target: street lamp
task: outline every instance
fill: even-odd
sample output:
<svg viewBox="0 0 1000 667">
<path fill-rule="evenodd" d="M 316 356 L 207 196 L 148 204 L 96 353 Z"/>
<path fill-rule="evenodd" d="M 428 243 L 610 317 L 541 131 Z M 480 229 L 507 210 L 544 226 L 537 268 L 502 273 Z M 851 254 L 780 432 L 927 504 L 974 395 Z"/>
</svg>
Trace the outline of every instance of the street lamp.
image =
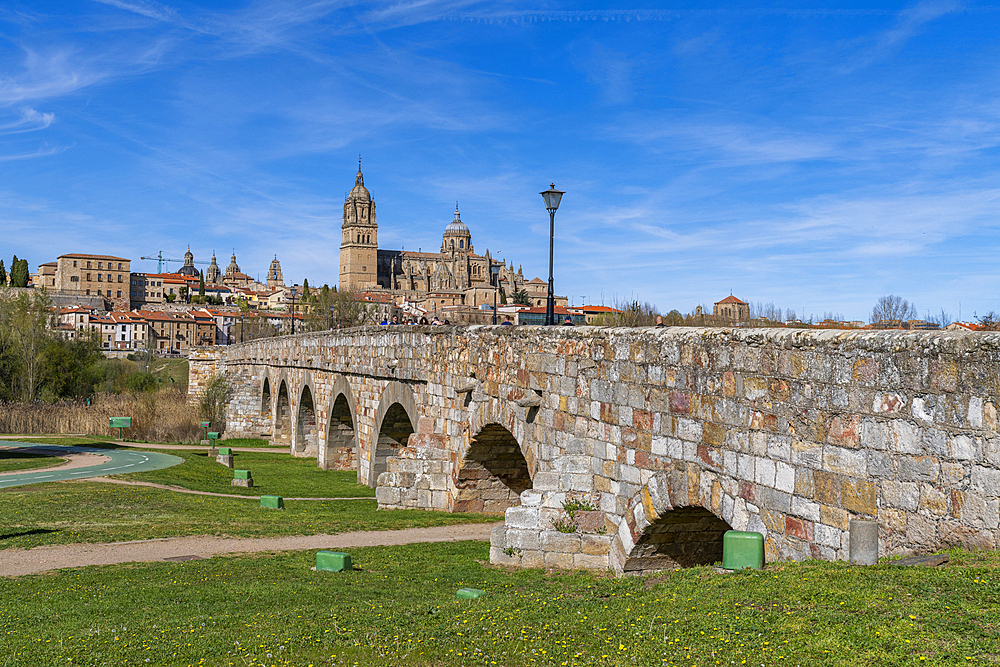
<svg viewBox="0 0 1000 667">
<path fill-rule="evenodd" d="M 293 285 L 290 291 L 291 297 L 291 334 L 294 335 L 295 331 L 295 301 L 297 293 L 297 285 Z"/>
<path fill-rule="evenodd" d="M 491 260 L 490 271 L 494 286 L 493 322 L 495 326 L 497 323 L 497 293 L 499 290 L 499 277 L 501 269 L 499 265 L 492 264 L 492 258 Z"/>
<path fill-rule="evenodd" d="M 546 208 L 550 214 L 550 242 L 549 267 L 548 296 L 546 306 L 546 310 L 545 325 L 555 325 L 555 308 L 553 274 L 554 219 L 555 213 L 558 208 L 564 191 L 556 190 L 552 182 L 549 190 L 541 192 Z"/>
</svg>

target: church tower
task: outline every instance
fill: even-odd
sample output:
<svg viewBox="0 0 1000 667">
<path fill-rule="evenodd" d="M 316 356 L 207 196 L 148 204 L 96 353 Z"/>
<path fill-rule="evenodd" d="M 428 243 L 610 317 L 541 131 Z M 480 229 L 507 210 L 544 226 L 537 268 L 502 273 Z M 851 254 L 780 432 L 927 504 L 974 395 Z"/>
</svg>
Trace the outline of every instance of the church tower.
<svg viewBox="0 0 1000 667">
<path fill-rule="evenodd" d="M 283 277 L 280 263 L 276 256 L 275 256 L 270 265 L 268 272 L 266 283 L 268 288 L 273 290 L 284 286 Z"/>
<path fill-rule="evenodd" d="M 206 282 L 210 284 L 218 284 L 221 274 L 221 270 L 217 263 L 215 252 L 213 250 L 212 259 L 210 265 L 206 271 L 205 276 Z"/>
<path fill-rule="evenodd" d="M 340 290 L 354 292 L 377 288 L 377 254 L 378 250 L 377 237 L 376 206 L 369 192 L 365 187 L 359 158 L 359 166 L 354 187 L 345 200 L 342 227 L 343 232 L 340 261 Z"/>
</svg>

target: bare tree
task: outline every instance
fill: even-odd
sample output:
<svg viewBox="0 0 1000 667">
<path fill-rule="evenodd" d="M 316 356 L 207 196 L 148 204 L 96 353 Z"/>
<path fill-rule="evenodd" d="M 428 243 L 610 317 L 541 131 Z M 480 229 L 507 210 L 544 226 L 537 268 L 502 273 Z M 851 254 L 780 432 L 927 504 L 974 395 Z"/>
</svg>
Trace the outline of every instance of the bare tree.
<svg viewBox="0 0 1000 667">
<path fill-rule="evenodd" d="M 772 302 L 765 304 L 758 302 L 750 304 L 750 320 L 766 320 L 774 322 L 781 322 L 783 319 L 782 314 L 783 310 Z"/>
<path fill-rule="evenodd" d="M 990 331 L 995 331 L 1000 330 L 1000 317 L 994 311 L 990 311 L 984 316 L 977 318 L 981 330 Z"/>
<path fill-rule="evenodd" d="M 879 298 L 874 307 L 871 316 L 871 324 L 882 322 L 891 323 L 898 326 L 910 319 L 916 319 L 917 315 L 916 306 L 901 297 L 894 295 L 889 295 Z"/>
<path fill-rule="evenodd" d="M 954 321 L 951 315 L 949 314 L 942 308 L 939 315 L 928 315 L 927 320 L 929 322 L 937 324 L 942 329 L 946 327 Z"/>
<path fill-rule="evenodd" d="M 631 301 L 616 301 L 612 308 L 617 312 L 605 313 L 595 320 L 595 324 L 599 326 L 626 327 L 653 326 L 656 322 L 656 317 L 660 314 L 655 306 L 647 302 L 641 303 L 637 300 Z"/>
</svg>

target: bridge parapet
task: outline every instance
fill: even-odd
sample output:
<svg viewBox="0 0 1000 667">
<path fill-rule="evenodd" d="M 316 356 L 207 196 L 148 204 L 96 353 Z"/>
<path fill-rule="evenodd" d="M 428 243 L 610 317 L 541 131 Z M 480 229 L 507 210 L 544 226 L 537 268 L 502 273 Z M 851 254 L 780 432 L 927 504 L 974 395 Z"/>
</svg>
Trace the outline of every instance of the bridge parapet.
<svg viewBox="0 0 1000 667">
<path fill-rule="evenodd" d="M 359 480 L 377 487 L 380 506 L 498 510 L 506 505 L 507 529 L 494 534 L 492 553 L 497 562 L 614 568 L 630 572 L 712 559 L 724 527 L 761 531 L 769 558 L 846 558 L 850 518 L 877 519 L 882 553 L 924 552 L 949 544 L 996 549 L 1000 508 L 1000 450 L 996 408 L 1000 395 L 1000 334 L 770 329 L 604 329 L 588 327 L 373 327 L 340 332 L 268 339 L 226 349 L 217 363 L 240 382 L 243 405 L 260 405 L 259 419 L 288 435 L 293 452 L 299 438 L 310 438 L 320 466 L 328 467 L 330 422 L 337 421 L 337 437 L 356 446 Z M 583 513 L 586 525 L 571 532 L 566 506 Z"/>
</svg>

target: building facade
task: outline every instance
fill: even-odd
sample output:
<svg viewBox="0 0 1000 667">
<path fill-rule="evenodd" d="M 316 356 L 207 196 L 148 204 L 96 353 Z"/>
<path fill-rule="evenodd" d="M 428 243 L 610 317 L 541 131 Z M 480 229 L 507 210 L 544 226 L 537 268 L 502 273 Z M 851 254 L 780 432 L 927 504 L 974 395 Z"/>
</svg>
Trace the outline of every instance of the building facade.
<svg viewBox="0 0 1000 667">
<path fill-rule="evenodd" d="M 744 322 L 750 318 L 749 305 L 736 297 L 731 295 L 714 304 L 713 315 L 722 320 L 733 323 Z"/>
<path fill-rule="evenodd" d="M 364 183 L 360 162 L 354 187 L 345 199 L 342 224 L 342 238 L 340 262 L 340 289 L 356 293 L 387 293 L 393 295 L 397 303 L 409 302 L 418 305 L 429 313 L 437 312 L 446 306 L 462 306 L 473 308 L 503 302 L 502 294 L 508 296 L 527 287 L 522 270 L 514 271 L 514 265 L 492 258 L 487 250 L 484 254 L 475 254 L 470 228 L 462 221 L 457 204 L 452 222 L 445 226 L 439 251 L 431 252 L 379 249 L 377 213 L 374 199 Z M 543 283 L 542 300 L 547 294 L 547 283 Z"/>
<path fill-rule="evenodd" d="M 57 258 L 53 284 L 56 289 L 65 293 L 73 293 L 87 296 L 94 295 L 113 299 L 128 298 L 130 271 L 130 260 L 114 256 L 83 254 L 67 254 Z"/>
</svg>

